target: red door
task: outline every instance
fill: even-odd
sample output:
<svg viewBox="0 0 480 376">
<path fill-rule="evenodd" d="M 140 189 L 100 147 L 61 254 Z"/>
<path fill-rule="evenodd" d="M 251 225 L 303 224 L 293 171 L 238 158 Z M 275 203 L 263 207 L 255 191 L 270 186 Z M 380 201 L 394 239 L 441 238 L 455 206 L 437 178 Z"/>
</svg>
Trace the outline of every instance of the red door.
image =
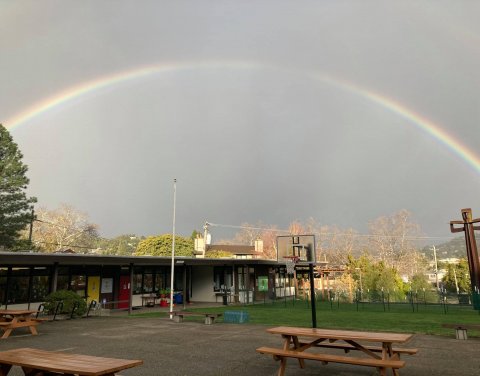
<svg viewBox="0 0 480 376">
<path fill-rule="evenodd" d="M 118 308 L 129 308 L 130 290 L 130 277 L 128 276 L 120 276 L 120 280 L 119 299 Z"/>
</svg>

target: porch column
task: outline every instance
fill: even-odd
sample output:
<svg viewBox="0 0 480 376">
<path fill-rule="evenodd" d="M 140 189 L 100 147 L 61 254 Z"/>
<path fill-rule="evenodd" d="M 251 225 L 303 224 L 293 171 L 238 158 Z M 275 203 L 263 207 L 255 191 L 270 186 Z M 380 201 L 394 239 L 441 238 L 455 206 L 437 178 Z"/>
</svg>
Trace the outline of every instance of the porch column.
<svg viewBox="0 0 480 376">
<path fill-rule="evenodd" d="M 129 268 L 130 276 L 130 280 L 129 299 L 129 315 L 132 314 L 132 310 L 133 294 L 133 289 L 134 271 L 134 264 L 132 263 L 130 263 Z"/>
</svg>

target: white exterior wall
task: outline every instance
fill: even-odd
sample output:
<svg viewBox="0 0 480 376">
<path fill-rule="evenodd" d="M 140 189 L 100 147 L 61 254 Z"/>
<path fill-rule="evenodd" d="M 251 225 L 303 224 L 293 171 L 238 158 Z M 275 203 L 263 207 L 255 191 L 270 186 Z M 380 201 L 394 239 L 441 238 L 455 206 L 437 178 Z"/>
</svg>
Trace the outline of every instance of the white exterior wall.
<svg viewBox="0 0 480 376">
<path fill-rule="evenodd" d="M 211 302 L 215 302 L 215 293 L 213 289 L 214 283 L 213 270 L 213 266 L 198 266 L 194 268 L 192 278 L 193 282 L 192 289 L 192 295 L 191 300 L 194 301 Z"/>
</svg>

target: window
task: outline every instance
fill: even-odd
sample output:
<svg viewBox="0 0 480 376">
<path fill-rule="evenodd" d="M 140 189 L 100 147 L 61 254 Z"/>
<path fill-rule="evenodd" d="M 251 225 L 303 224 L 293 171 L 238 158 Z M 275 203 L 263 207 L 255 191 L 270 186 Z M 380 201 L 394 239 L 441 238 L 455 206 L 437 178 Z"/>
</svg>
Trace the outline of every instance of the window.
<svg viewBox="0 0 480 376">
<path fill-rule="evenodd" d="M 28 303 L 28 294 L 29 282 L 30 268 L 12 268 L 12 272 L 11 277 L 9 283 L 7 302 L 10 304 Z"/>
<path fill-rule="evenodd" d="M 0 268 L 0 305 L 6 303 L 7 279 L 8 268 Z"/>
<path fill-rule="evenodd" d="M 50 289 L 50 275 L 51 271 L 50 268 L 44 267 L 35 267 L 32 271 L 33 276 L 32 277 L 32 281 L 30 301 L 33 302 L 38 302 L 43 301 L 48 294 Z"/>
<path fill-rule="evenodd" d="M 141 294 L 142 292 L 142 277 L 143 277 L 141 273 L 135 272 L 133 276 L 133 294 Z"/>
<path fill-rule="evenodd" d="M 226 267 L 214 267 L 214 291 L 218 292 L 219 291 L 223 290 L 225 288 L 228 290 L 232 289 L 233 283 L 232 268 Z"/>
<path fill-rule="evenodd" d="M 70 288 L 71 290 L 76 292 L 79 296 L 84 297 L 86 296 L 86 276 L 84 275 L 72 275 L 71 281 L 70 284 Z"/>
</svg>

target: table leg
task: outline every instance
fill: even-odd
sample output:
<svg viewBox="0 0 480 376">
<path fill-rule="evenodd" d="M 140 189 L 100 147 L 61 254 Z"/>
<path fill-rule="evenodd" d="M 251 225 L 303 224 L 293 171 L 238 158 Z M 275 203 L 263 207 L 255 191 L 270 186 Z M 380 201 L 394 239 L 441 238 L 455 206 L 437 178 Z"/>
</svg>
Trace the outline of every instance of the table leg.
<svg viewBox="0 0 480 376">
<path fill-rule="evenodd" d="M 292 338 L 293 340 L 294 348 L 297 349 L 300 347 L 299 341 L 297 336 L 293 336 Z M 305 368 L 305 360 L 303 359 L 298 359 L 299 364 L 301 368 Z"/>
<path fill-rule="evenodd" d="M 382 343 L 382 359 L 400 359 L 399 355 L 394 353 L 393 350 L 392 343 Z M 399 376 L 399 370 L 397 369 L 392 368 L 392 372 L 393 376 Z"/>
<path fill-rule="evenodd" d="M 29 328 L 32 335 L 38 335 L 38 332 L 35 325 L 30 325 Z M 32 322 L 32 323 L 34 322 L 30 319 L 25 320 L 28 322 Z"/>
<path fill-rule="evenodd" d="M 284 376 L 285 374 L 285 370 L 287 362 L 287 358 L 285 357 L 280 357 L 280 366 L 278 371 L 277 376 Z M 289 350 L 290 346 L 291 338 L 291 336 L 285 335 L 283 335 L 284 340 L 283 349 L 285 350 Z"/>
<path fill-rule="evenodd" d="M 1 338 L 4 339 L 8 338 L 12 331 L 12 328 L 3 328 L 4 332 L 4 333 Z"/>
</svg>

